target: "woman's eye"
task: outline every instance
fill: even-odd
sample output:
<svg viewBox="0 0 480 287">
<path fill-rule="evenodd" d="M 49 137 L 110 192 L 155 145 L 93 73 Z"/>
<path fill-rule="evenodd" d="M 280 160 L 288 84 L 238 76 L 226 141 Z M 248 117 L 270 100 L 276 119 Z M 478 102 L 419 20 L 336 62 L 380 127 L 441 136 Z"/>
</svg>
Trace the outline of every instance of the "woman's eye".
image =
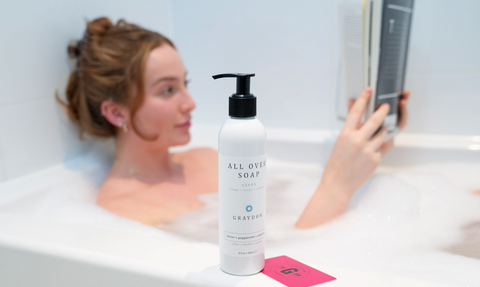
<svg viewBox="0 0 480 287">
<path fill-rule="evenodd" d="M 160 94 L 163 95 L 170 95 L 175 93 L 176 91 L 176 89 L 174 87 L 170 86 L 169 87 L 165 87 L 167 88 L 161 90 Z"/>
<path fill-rule="evenodd" d="M 192 80 L 185 80 L 184 84 L 186 88 L 187 86 L 188 88 L 188 86 L 191 81 Z"/>
</svg>

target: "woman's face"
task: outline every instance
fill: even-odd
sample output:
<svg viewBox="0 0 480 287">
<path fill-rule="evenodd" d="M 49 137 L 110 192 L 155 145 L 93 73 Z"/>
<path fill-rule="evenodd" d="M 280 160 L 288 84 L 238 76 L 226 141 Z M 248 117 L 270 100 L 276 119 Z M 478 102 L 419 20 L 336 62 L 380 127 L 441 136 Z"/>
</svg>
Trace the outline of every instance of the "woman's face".
<svg viewBox="0 0 480 287">
<path fill-rule="evenodd" d="M 186 71 L 180 56 L 175 49 L 165 44 L 151 51 L 146 64 L 144 78 L 144 85 L 145 97 L 143 103 L 136 113 L 134 121 L 138 130 L 143 136 L 150 137 L 158 136 L 155 142 L 166 146 L 181 145 L 188 143 L 190 139 L 189 131 L 191 116 L 190 112 L 195 108 L 195 104 L 187 89 Z"/>
</svg>

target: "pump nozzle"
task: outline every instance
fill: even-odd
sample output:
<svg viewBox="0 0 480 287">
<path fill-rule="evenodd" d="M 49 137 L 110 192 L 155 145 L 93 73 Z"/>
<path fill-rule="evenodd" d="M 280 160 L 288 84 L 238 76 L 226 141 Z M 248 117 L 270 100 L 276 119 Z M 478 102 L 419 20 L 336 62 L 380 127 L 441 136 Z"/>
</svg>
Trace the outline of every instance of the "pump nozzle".
<svg viewBox="0 0 480 287">
<path fill-rule="evenodd" d="M 250 93 L 250 77 L 254 77 L 256 75 L 254 74 L 245 74 L 241 73 L 233 74 L 229 73 L 227 74 L 220 74 L 212 76 L 214 80 L 215 79 L 229 77 L 233 77 L 237 78 L 236 93 L 238 95 L 249 95 Z"/>
<path fill-rule="evenodd" d="M 214 80 L 215 79 L 229 77 L 233 77 L 237 78 L 236 93 L 229 97 L 229 115 L 232 117 L 243 118 L 256 116 L 256 99 L 254 95 L 250 93 L 250 78 L 255 76 L 255 74 L 247 74 L 237 73 L 238 74 L 229 73 L 227 74 L 220 74 L 212 76 Z"/>
</svg>

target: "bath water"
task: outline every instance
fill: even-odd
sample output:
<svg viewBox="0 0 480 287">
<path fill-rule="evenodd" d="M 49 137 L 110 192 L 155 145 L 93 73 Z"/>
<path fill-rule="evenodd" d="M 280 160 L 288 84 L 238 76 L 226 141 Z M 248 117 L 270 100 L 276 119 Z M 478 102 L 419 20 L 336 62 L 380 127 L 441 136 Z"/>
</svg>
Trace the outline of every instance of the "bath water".
<svg viewBox="0 0 480 287">
<path fill-rule="evenodd" d="M 354 196 L 345 214 L 330 223 L 308 230 L 297 230 L 293 227 L 320 180 L 323 170 L 319 164 L 299 163 L 268 158 L 267 182 L 267 256 L 287 255 L 301 261 L 375 272 L 379 272 L 463 286 L 480 286 L 480 196 L 471 194 L 473 190 L 480 190 L 480 164 L 466 163 L 418 166 L 400 169 L 385 167 L 380 167 L 375 174 Z M 99 160 L 97 156 L 92 155 L 68 166 L 69 171 L 60 176 L 53 171 L 51 178 L 44 178 L 48 183 L 29 193 L 0 203 L 0 212 L 7 212 L 39 218 L 125 230 L 131 232 L 171 238 L 178 240 L 207 242 L 218 244 L 218 193 L 203 194 L 200 198 L 205 204 L 202 208 L 185 214 L 170 222 L 153 227 L 118 217 L 95 205 L 96 193 L 110 167 L 110 162 Z"/>
<path fill-rule="evenodd" d="M 269 158 L 267 174 L 267 256 L 287 255 L 301 261 L 318 263 L 346 268 L 385 273 L 463 286 L 480 286 L 480 223 L 480 201 L 480 195 L 473 195 L 471 191 L 480 189 L 480 164 L 453 164 L 422 166 L 399 170 L 380 167 L 374 176 L 357 192 L 344 215 L 329 223 L 310 230 L 297 230 L 292 228 L 319 182 L 323 170 L 320 165 L 277 161 Z M 206 204 L 203 208 L 186 214 L 166 224 L 159 225 L 161 229 L 195 240 L 218 244 L 217 224 L 218 194 L 203 194 L 200 199 Z M 461 247 L 465 244 L 472 247 L 469 251 Z M 465 242 L 470 233 L 470 242 Z M 455 250 L 463 250 L 461 255 Z"/>
</svg>

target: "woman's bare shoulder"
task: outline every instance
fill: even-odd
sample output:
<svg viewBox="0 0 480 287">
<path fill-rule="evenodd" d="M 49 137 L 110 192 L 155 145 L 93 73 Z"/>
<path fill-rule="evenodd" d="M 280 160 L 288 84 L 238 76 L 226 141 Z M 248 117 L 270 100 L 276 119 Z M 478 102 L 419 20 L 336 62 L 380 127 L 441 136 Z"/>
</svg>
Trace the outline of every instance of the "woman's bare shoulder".
<svg viewBox="0 0 480 287">
<path fill-rule="evenodd" d="M 108 202 L 114 199 L 123 198 L 127 196 L 136 187 L 131 185 L 133 184 L 121 178 L 113 177 L 109 175 L 102 184 L 98 191 L 97 198 L 97 204 L 102 205 L 101 203 Z"/>
<path fill-rule="evenodd" d="M 207 147 L 202 147 L 200 148 L 195 148 L 188 151 L 186 152 L 193 154 L 203 156 L 213 156 L 217 157 L 218 153 L 215 149 Z"/>
<path fill-rule="evenodd" d="M 187 177 L 194 182 L 197 187 L 202 187 L 198 190 L 202 193 L 207 192 L 212 192 L 218 190 L 217 184 L 218 178 L 218 155 L 216 150 L 209 148 L 196 148 L 186 152 L 181 156 L 184 158 L 179 158 L 178 161 L 184 168 Z"/>
<path fill-rule="evenodd" d="M 181 153 L 175 154 L 176 157 L 181 160 L 192 160 L 197 162 L 208 163 L 212 163 L 212 162 L 216 163 L 218 159 L 218 153 L 215 149 L 204 147 L 206 148 L 195 148 Z"/>
</svg>

